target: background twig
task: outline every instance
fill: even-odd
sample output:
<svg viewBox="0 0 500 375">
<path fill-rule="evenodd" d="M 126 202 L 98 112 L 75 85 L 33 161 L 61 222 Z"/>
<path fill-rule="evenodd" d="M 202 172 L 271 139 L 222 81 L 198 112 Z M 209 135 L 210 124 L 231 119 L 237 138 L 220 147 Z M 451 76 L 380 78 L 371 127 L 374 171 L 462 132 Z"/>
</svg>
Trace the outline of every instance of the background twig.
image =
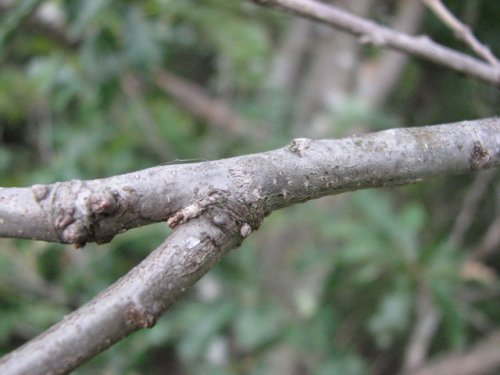
<svg viewBox="0 0 500 375">
<path fill-rule="evenodd" d="M 455 36 L 463 41 L 480 57 L 489 63 L 498 70 L 500 69 L 500 62 L 493 54 L 489 48 L 481 43 L 473 34 L 469 27 L 456 18 L 440 0 L 422 0 L 427 7 L 432 10 L 435 15 L 455 33 Z"/>
<path fill-rule="evenodd" d="M 278 7 L 337 28 L 361 37 L 361 41 L 378 46 L 386 46 L 427 59 L 457 71 L 471 75 L 484 81 L 500 85 L 500 71 L 490 65 L 474 58 L 438 44 L 427 37 L 414 37 L 395 31 L 371 21 L 353 15 L 334 6 L 310 0 L 252 0 L 261 5 Z"/>
</svg>

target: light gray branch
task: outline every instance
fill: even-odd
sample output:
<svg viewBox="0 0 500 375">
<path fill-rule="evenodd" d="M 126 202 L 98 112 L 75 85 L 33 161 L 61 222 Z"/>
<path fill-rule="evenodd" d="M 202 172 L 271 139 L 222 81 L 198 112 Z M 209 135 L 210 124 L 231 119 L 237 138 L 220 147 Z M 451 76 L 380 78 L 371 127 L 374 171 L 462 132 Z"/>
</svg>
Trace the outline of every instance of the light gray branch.
<svg viewBox="0 0 500 375">
<path fill-rule="evenodd" d="M 312 0 L 252 0 L 261 5 L 276 7 L 343 30 L 350 33 L 361 37 L 361 41 L 379 46 L 385 46 L 429 60 L 446 67 L 496 85 L 500 85 L 500 70 L 495 67 L 480 60 L 438 44 L 425 36 L 415 37 L 402 33 L 393 30 L 366 19 L 351 14 L 341 9 L 331 5 Z"/>
<path fill-rule="evenodd" d="M 108 239 L 122 230 L 164 219 L 175 229 L 171 236 L 141 263 L 104 292 L 40 336 L 0 360 L 0 373 L 5 375 L 32 374 L 64 374 L 138 329 L 152 327 L 159 316 L 189 287 L 229 250 L 237 246 L 258 227 L 265 216 L 277 209 L 326 195 L 364 188 L 402 185 L 436 175 L 461 173 L 493 167 L 500 165 L 500 118 L 493 118 L 430 127 L 395 129 L 337 140 L 294 139 L 287 147 L 269 152 L 216 161 L 184 165 L 163 166 L 101 180 L 77 181 L 27 188 L 0 188 L 0 235 L 25 237 L 82 244 L 87 241 Z"/>
<path fill-rule="evenodd" d="M 0 188 L 0 237 L 18 237 L 82 245 L 90 241 L 101 243 L 109 241 L 117 234 L 134 227 L 167 220 L 195 202 L 202 202 L 214 191 L 221 191 L 252 209 L 251 214 L 266 215 L 274 210 L 296 203 L 345 191 L 374 187 L 402 185 L 435 175 L 459 173 L 496 166 L 500 160 L 500 118 L 492 118 L 430 127 L 395 129 L 337 140 L 294 139 L 287 147 L 268 152 L 209 162 L 161 166 L 127 174 L 98 180 L 61 182 L 49 185 L 37 185 L 27 188 Z"/>
<path fill-rule="evenodd" d="M 457 18 L 450 11 L 442 2 L 441 0 L 422 0 L 423 3 L 446 25 L 454 32 L 456 37 L 462 40 L 479 56 L 489 63 L 498 70 L 500 67 L 500 62 L 494 55 L 489 48 L 481 43 L 474 35 L 468 26 L 464 24 Z"/>
</svg>

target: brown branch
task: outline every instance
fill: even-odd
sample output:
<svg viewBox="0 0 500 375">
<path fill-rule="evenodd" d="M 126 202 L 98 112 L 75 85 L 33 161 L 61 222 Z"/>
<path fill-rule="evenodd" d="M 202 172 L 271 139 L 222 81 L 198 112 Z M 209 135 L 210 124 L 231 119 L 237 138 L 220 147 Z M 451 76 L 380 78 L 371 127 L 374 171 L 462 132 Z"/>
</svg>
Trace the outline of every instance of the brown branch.
<svg viewBox="0 0 500 375">
<path fill-rule="evenodd" d="M 146 110 L 141 92 L 140 86 L 137 77 L 130 73 L 123 76 L 120 81 L 122 90 L 129 99 L 131 105 L 135 107 L 137 113 L 140 118 L 139 124 L 143 131 L 145 139 L 151 148 L 161 161 L 166 161 L 174 159 L 175 157 L 172 152 L 172 148 L 164 138 L 159 135 L 159 126 L 150 113 Z"/>
<path fill-rule="evenodd" d="M 481 200 L 485 193 L 489 185 L 493 180 L 495 176 L 495 171 L 492 170 L 483 172 L 477 175 L 473 183 L 465 195 L 461 210 L 457 216 L 449 237 L 448 243 L 453 248 L 458 248 L 462 246 L 465 235 L 472 223 Z"/>
<path fill-rule="evenodd" d="M 444 374 L 463 375 L 486 375 L 499 368 L 500 368 L 500 331 L 495 331 L 484 339 L 468 350 L 451 353 L 435 359 L 415 371 L 407 373 L 407 375 L 440 375 Z"/>
<path fill-rule="evenodd" d="M 500 216 L 497 216 L 495 220 L 491 224 L 483 237 L 482 241 L 472 254 L 472 259 L 483 259 L 492 253 L 500 247 Z"/>
<path fill-rule="evenodd" d="M 167 70 L 163 70 L 156 75 L 156 84 L 163 90 L 180 106 L 197 118 L 212 126 L 230 137 L 239 137 L 244 136 L 256 139 L 265 139 L 265 134 L 233 111 L 229 108 L 225 102 L 212 96 L 201 87 L 180 77 L 175 75 Z"/>
<path fill-rule="evenodd" d="M 427 355 L 441 317 L 440 311 L 436 308 L 430 291 L 427 285 L 421 284 L 417 295 L 416 306 L 416 320 L 405 354 L 403 366 L 403 374 L 420 367 L 425 362 Z"/>
<path fill-rule="evenodd" d="M 371 107 L 376 109 L 381 107 L 393 91 L 399 80 L 403 72 L 408 60 L 408 56 L 397 51 L 391 50 L 386 50 L 376 61 L 369 61 L 365 63 L 361 71 L 360 82 L 362 96 L 370 103 Z M 390 25 L 391 29 L 413 35 L 419 29 L 423 16 L 424 7 L 418 0 L 406 0 L 399 2 L 397 11 Z"/>
<path fill-rule="evenodd" d="M 426 36 L 414 37 L 393 30 L 349 13 L 331 5 L 322 3 L 312 0 L 252 0 L 258 4 L 280 8 L 345 31 L 361 37 L 361 41 L 378 46 L 385 46 L 429 60 L 446 67 L 496 85 L 500 85 L 500 72 L 489 64 L 436 43 Z"/>
</svg>

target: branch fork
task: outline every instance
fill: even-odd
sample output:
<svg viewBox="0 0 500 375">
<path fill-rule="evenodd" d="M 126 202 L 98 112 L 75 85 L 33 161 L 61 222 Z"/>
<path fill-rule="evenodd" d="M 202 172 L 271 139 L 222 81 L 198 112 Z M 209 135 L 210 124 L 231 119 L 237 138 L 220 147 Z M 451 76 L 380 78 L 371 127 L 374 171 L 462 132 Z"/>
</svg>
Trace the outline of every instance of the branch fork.
<svg viewBox="0 0 500 375">
<path fill-rule="evenodd" d="M 295 139 L 288 146 L 272 151 L 222 160 L 190 164 L 163 166 L 100 180 L 67 182 L 29 188 L 0 188 L 0 236 L 19 237 L 29 232 L 31 237 L 57 242 L 75 239 L 77 244 L 114 235 L 126 229 L 164 220 L 175 228 L 167 239 L 142 262 L 93 300 L 65 318 L 46 332 L 0 360 L 0 374 L 62 374 L 68 372 L 138 329 L 152 327 L 157 319 L 180 296 L 229 251 L 237 246 L 258 227 L 265 216 L 283 207 L 328 195 L 365 188 L 401 185 L 438 175 L 465 173 L 474 170 L 500 166 L 500 118 L 493 118 L 428 127 L 396 129 L 336 140 Z M 20 226 L 26 231 L 19 235 Z"/>
</svg>

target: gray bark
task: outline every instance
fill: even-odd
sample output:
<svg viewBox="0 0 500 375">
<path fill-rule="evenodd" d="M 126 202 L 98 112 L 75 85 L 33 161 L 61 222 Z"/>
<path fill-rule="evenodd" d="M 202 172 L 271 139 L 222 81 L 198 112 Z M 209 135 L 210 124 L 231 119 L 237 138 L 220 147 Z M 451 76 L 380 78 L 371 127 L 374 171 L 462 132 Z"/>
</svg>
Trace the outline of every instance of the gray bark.
<svg viewBox="0 0 500 375">
<path fill-rule="evenodd" d="M 500 118 L 493 118 L 431 127 L 397 129 L 336 140 L 295 139 L 286 147 L 273 151 L 223 160 L 185 165 L 162 166 L 111 178 L 89 181 L 73 181 L 29 188 L 0 188 L 0 236 L 33 238 L 81 245 L 86 242 L 108 240 L 121 231 L 156 221 L 166 220 L 175 230 L 165 242 L 125 276 L 93 300 L 62 320 L 43 334 L 0 360 L 0 374 L 60 374 L 67 373 L 95 355 L 140 328 L 150 328 L 175 299 L 208 271 L 211 266 L 258 227 L 265 216 L 280 208 L 326 195 L 364 188 L 404 185 L 437 175 L 464 173 L 500 165 Z"/>
<path fill-rule="evenodd" d="M 500 159 L 500 118 L 492 118 L 430 127 L 396 129 L 335 140 L 313 140 L 302 138 L 295 139 L 286 147 L 268 152 L 215 161 L 190 164 L 168 165 L 99 180 L 62 182 L 49 185 L 36 185 L 25 188 L 0 188 L 0 237 L 25 238 L 81 245 L 91 241 L 99 243 L 109 242 L 115 235 L 131 228 L 169 219 L 172 226 L 201 214 L 209 206 L 236 199 L 248 211 L 241 216 L 244 223 L 247 215 L 264 216 L 277 209 L 323 196 L 364 188 L 401 185 L 434 175 L 460 173 L 496 166 Z"/>
</svg>

